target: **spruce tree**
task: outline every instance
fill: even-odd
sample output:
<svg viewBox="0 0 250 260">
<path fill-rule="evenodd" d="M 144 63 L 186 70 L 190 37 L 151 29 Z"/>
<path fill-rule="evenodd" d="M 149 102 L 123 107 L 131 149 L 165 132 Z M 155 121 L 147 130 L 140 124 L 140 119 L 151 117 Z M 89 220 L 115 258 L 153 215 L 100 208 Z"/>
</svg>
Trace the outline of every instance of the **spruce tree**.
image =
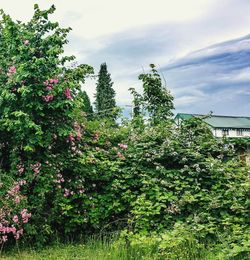
<svg viewBox="0 0 250 260">
<path fill-rule="evenodd" d="M 89 117 L 93 114 L 93 109 L 91 104 L 90 99 L 86 92 L 87 91 L 81 91 L 79 94 L 79 95 L 81 99 L 82 105 L 81 107 L 83 112 L 84 112 L 88 115 L 86 116 Z"/>
<path fill-rule="evenodd" d="M 101 64 L 100 69 L 98 76 L 98 80 L 96 89 L 95 102 L 95 106 L 96 112 L 98 117 L 105 118 L 113 118 L 113 120 L 116 116 L 116 109 L 115 92 L 113 88 L 113 83 L 111 79 L 110 73 L 108 73 L 107 67 L 106 63 L 102 63 L 104 64 Z"/>
</svg>

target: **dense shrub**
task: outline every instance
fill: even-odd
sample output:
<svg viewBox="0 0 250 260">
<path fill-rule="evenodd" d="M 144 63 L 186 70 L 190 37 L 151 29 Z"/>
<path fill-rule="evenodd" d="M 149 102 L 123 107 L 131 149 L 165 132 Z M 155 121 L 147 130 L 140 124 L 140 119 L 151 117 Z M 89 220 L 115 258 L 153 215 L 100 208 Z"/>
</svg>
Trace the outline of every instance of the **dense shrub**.
<svg viewBox="0 0 250 260">
<path fill-rule="evenodd" d="M 44 240 L 51 230 L 50 225 L 51 221 L 50 217 L 56 203 L 56 198 L 60 192 L 62 197 L 66 190 L 55 189 L 58 176 L 70 175 L 71 170 L 71 162 L 73 158 L 72 150 L 76 148 L 81 137 L 82 129 L 78 108 L 81 101 L 78 97 L 80 90 L 80 83 L 84 81 L 85 75 L 92 72 L 92 68 L 86 65 L 81 65 L 77 67 L 66 66 L 66 62 L 72 61 L 75 57 L 63 57 L 63 45 L 67 43 L 66 36 L 70 29 L 61 29 L 59 25 L 48 20 L 48 15 L 54 12 L 55 8 L 53 6 L 47 11 L 41 11 L 36 4 L 33 18 L 27 23 L 15 22 L 7 15 L 2 12 L 2 20 L 0 24 L 0 137 L 1 173 L 7 175 L 13 179 L 15 183 L 26 182 L 20 191 L 23 195 L 19 199 L 26 198 L 28 202 L 27 207 L 32 213 L 32 218 L 26 229 L 28 233 L 34 235 L 38 239 Z M 7 209 L 12 211 L 11 201 Z M 1 230 L 1 235 L 6 236 Z"/>
<path fill-rule="evenodd" d="M 0 147 L 1 162 L 0 183 L 0 243 L 11 242 L 19 239 L 23 233 L 26 240 L 42 245 L 48 243 L 57 236 L 62 239 L 71 238 L 79 238 L 84 235 L 117 230 L 122 231 L 128 245 L 139 243 L 143 247 L 149 242 L 159 250 L 159 254 L 168 257 L 171 251 L 176 250 L 178 259 L 181 248 L 197 245 L 202 248 L 208 241 L 216 242 L 218 247 L 228 256 L 245 257 L 248 253 L 249 235 L 249 167 L 238 161 L 232 145 L 224 140 L 214 139 L 208 127 L 199 119 L 192 119 L 183 123 L 178 129 L 172 120 L 173 98 L 162 85 L 159 76 L 153 65 L 151 73 L 139 75 L 144 87 L 143 96 L 132 90 L 137 106 L 136 117 L 130 122 L 125 122 L 119 126 L 115 122 L 102 119 L 89 121 L 83 116 L 80 84 L 93 69 L 88 65 L 72 66 L 65 65 L 75 57 L 62 57 L 63 49 L 69 29 L 63 29 L 48 20 L 48 15 L 54 12 L 54 7 L 43 12 L 35 5 L 35 13 L 31 21 L 26 24 L 12 21 L 10 17 L 2 13 L 3 20 L 0 25 Z M 144 109 L 150 118 L 145 122 L 140 110 Z M 161 104 L 165 101 L 166 107 Z"/>
</svg>

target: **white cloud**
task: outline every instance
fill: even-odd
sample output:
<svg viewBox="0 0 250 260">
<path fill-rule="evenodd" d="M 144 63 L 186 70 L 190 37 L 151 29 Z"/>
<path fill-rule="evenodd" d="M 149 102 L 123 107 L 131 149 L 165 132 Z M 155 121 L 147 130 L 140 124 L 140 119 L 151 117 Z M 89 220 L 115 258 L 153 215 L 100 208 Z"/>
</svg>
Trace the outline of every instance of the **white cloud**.
<svg viewBox="0 0 250 260">
<path fill-rule="evenodd" d="M 155 63 L 162 68 L 190 53 L 186 58 L 197 59 L 219 55 L 226 52 L 237 55 L 241 50 L 245 51 L 250 48 L 250 43 L 249 39 L 231 44 L 217 47 L 210 45 L 240 37 L 249 33 L 250 15 L 250 0 L 154 0 L 74 0 L 70 1 L 54 0 L 27 0 L 23 1 L 11 0 L 0 0 L 0 6 L 15 19 L 26 21 L 30 19 L 33 13 L 33 6 L 36 2 L 43 10 L 55 3 L 57 10 L 51 17 L 65 27 L 72 27 L 73 31 L 69 35 L 70 42 L 66 49 L 66 54 L 74 54 L 79 62 L 87 63 L 94 66 L 97 72 L 102 62 L 107 62 L 114 84 L 117 95 L 117 99 L 120 104 L 128 104 L 131 98 L 127 89 L 132 85 L 139 89 L 141 85 L 137 78 L 142 66 L 147 69 L 148 63 Z M 228 92 L 222 92 L 232 97 L 236 91 L 232 92 L 232 83 L 236 84 L 249 80 L 249 69 L 245 68 L 237 72 L 232 72 L 229 64 L 224 64 L 228 71 L 223 70 L 218 63 L 204 65 L 204 59 L 203 63 L 195 65 L 191 68 L 179 68 L 170 72 L 166 71 L 165 77 L 169 86 L 177 97 L 176 104 L 187 108 L 190 103 L 189 109 L 197 110 L 210 110 L 208 102 L 202 102 L 205 98 L 209 100 L 217 98 L 220 81 L 229 85 L 223 85 L 223 89 L 228 88 Z M 93 94 L 95 90 L 95 82 L 87 80 L 85 88 L 93 100 Z M 239 62 L 232 62 L 233 66 L 244 65 L 242 56 Z M 241 87 L 237 93 L 248 93 L 245 87 Z M 239 113 L 244 108 L 249 108 L 245 101 L 239 109 Z M 193 54 L 196 49 L 204 49 Z M 207 91 L 211 84 L 215 87 Z M 248 65 L 245 57 L 244 62 Z"/>
<path fill-rule="evenodd" d="M 217 2 L 214 0 L 191 0 L 187 1 L 179 0 L 157 0 L 153 1 L 137 0 L 128 0 L 124 1 L 120 0 L 84 0 L 62 1 L 56 0 L 52 1 L 48 0 L 42 1 L 36 1 L 28 0 L 24 1 L 4 0 L 0 1 L 1 7 L 17 19 L 25 20 L 32 15 L 32 10 L 34 3 L 38 3 L 43 8 L 47 8 L 54 3 L 57 8 L 57 12 L 54 16 L 67 26 L 71 26 L 74 30 L 75 34 L 80 35 L 85 38 L 91 38 L 120 31 L 139 26 L 154 24 L 165 22 L 180 22 L 192 20 L 202 16 Z"/>
</svg>

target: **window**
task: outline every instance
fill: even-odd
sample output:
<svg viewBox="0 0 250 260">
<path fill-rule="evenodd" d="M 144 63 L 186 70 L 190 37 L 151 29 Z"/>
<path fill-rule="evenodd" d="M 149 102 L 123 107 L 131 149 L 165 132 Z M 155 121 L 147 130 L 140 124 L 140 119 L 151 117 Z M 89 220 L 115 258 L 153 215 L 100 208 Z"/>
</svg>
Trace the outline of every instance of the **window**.
<svg viewBox="0 0 250 260">
<path fill-rule="evenodd" d="M 229 134 L 229 130 L 227 129 L 223 129 L 222 132 L 223 137 L 224 136 L 228 136 Z"/>
<path fill-rule="evenodd" d="M 237 136 L 243 136 L 243 130 L 241 129 L 237 129 L 236 132 Z"/>
</svg>

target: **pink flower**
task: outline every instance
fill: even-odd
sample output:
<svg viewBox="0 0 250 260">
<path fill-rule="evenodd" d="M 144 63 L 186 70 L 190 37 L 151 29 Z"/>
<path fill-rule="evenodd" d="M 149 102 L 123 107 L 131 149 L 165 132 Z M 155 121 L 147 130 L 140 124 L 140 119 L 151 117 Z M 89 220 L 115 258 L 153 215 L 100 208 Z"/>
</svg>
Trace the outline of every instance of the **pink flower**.
<svg viewBox="0 0 250 260">
<path fill-rule="evenodd" d="M 42 83 L 46 86 L 50 85 L 49 84 L 49 81 L 47 80 Z"/>
<path fill-rule="evenodd" d="M 21 229 L 17 231 L 18 234 L 23 235 L 23 229 Z"/>
<path fill-rule="evenodd" d="M 10 66 L 12 67 L 9 67 L 8 71 L 11 75 L 12 74 L 16 73 L 16 67 L 15 66 Z"/>
<path fill-rule="evenodd" d="M 24 43 L 26 45 L 30 44 L 29 43 L 29 40 L 25 40 Z"/>
<path fill-rule="evenodd" d="M 119 152 L 118 151 L 117 155 L 120 159 L 124 160 L 125 158 L 123 154 Z"/>
<path fill-rule="evenodd" d="M 50 95 L 42 96 L 42 98 L 45 102 L 49 102 L 53 100 L 54 97 L 51 93 Z"/>
<path fill-rule="evenodd" d="M 19 240 L 21 235 L 23 235 L 23 229 L 19 229 L 21 230 L 18 230 L 14 236 L 15 239 L 18 240 Z"/>
<path fill-rule="evenodd" d="M 3 235 L 5 236 L 2 236 L 2 241 L 5 242 L 9 239 L 8 238 L 7 235 Z"/>
<path fill-rule="evenodd" d="M 68 99 L 72 99 L 71 92 L 72 91 L 68 88 L 66 88 L 64 92 L 65 97 Z"/>
<path fill-rule="evenodd" d="M 27 183 L 26 180 L 20 180 L 19 183 L 20 186 L 25 185 Z"/>
<path fill-rule="evenodd" d="M 71 133 L 70 133 L 67 139 L 69 142 L 74 142 L 75 140 L 75 138 L 73 134 Z"/>
<path fill-rule="evenodd" d="M 42 163 L 38 162 L 35 164 L 31 165 L 31 169 L 33 170 L 35 176 L 37 176 L 39 173 L 41 168 L 41 164 Z"/>
<path fill-rule="evenodd" d="M 77 134 L 77 137 L 76 137 L 78 141 L 80 141 L 82 136 L 82 135 L 79 131 Z"/>
<path fill-rule="evenodd" d="M 70 196 L 71 193 L 70 190 L 65 188 L 64 191 L 64 196 L 66 197 Z"/>
<path fill-rule="evenodd" d="M 49 91 L 53 90 L 53 86 L 52 85 L 48 85 L 46 88 L 47 91 Z"/>
<path fill-rule="evenodd" d="M 53 84 L 58 84 L 59 80 L 55 78 L 52 79 L 50 79 L 43 82 L 45 83 L 42 83 L 46 86 L 49 86 L 49 84 L 52 88 L 53 86 Z"/>
<path fill-rule="evenodd" d="M 51 84 L 56 84 L 60 81 L 58 79 L 54 78 L 55 79 L 51 79 L 49 80 Z"/>
<path fill-rule="evenodd" d="M 18 193 L 20 189 L 20 185 L 17 183 L 8 191 L 8 195 L 13 196 L 17 193 Z"/>
<path fill-rule="evenodd" d="M 15 199 L 15 203 L 18 204 L 20 203 L 20 197 L 17 196 Z"/>
<path fill-rule="evenodd" d="M 18 173 L 21 174 L 24 172 L 24 169 L 23 165 L 19 165 L 17 167 L 18 169 Z"/>
<path fill-rule="evenodd" d="M 23 223 L 28 223 L 30 216 L 31 218 L 31 214 L 30 212 L 29 214 L 27 209 L 23 209 L 21 212 L 22 219 Z"/>
<path fill-rule="evenodd" d="M 17 215 L 15 215 L 12 220 L 14 221 L 12 222 L 19 223 L 19 220 Z"/>
<path fill-rule="evenodd" d="M 20 238 L 20 234 L 18 232 L 15 236 L 14 234 L 14 238 L 17 240 L 21 239 Z"/>
<path fill-rule="evenodd" d="M 126 150 L 128 147 L 128 145 L 126 144 L 118 144 L 118 145 L 121 149 Z"/>
</svg>

